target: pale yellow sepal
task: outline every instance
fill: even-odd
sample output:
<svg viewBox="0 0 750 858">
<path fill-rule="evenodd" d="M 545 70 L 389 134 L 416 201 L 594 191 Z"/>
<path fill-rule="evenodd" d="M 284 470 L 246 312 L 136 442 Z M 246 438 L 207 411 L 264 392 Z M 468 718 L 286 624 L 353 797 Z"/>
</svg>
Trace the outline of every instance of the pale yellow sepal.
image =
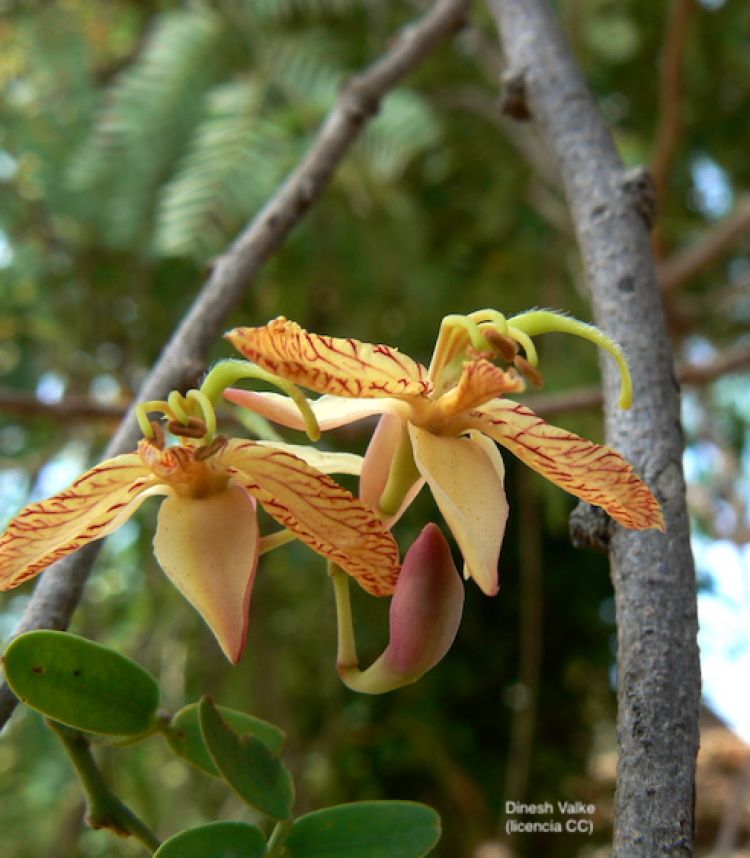
<svg viewBox="0 0 750 858">
<path fill-rule="evenodd" d="M 227 658 L 235 664 L 241 657 L 247 637 L 249 603 L 258 560 L 258 530 L 255 500 L 239 487 L 229 484 L 225 490 L 202 498 L 172 496 L 165 499 L 160 508 L 154 546 L 156 558 L 163 570 L 189 602 L 196 608 L 214 634 Z"/>
<path fill-rule="evenodd" d="M 427 481 L 437 504 L 451 531 L 462 553 L 470 574 L 485 594 L 494 595 L 498 589 L 498 561 L 508 515 L 508 505 L 504 489 L 504 466 L 494 444 L 477 433 L 459 438 L 438 436 L 418 427 L 410 425 L 414 456 L 418 468 Z"/>
</svg>

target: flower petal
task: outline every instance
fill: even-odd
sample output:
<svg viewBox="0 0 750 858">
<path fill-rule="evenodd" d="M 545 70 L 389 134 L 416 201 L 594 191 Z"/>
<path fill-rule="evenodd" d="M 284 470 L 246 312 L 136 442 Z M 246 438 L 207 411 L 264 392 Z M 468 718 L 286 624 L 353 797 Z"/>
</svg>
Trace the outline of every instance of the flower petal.
<svg viewBox="0 0 750 858">
<path fill-rule="evenodd" d="M 508 505 L 503 485 L 504 471 L 502 460 L 494 445 L 478 433 L 472 433 L 471 437 L 447 437 L 435 435 L 421 428 L 410 425 L 414 456 L 417 466 L 426 479 L 437 504 L 463 555 L 469 575 L 475 580 L 485 594 L 494 595 L 498 589 L 497 566 L 508 514 Z"/>
<path fill-rule="evenodd" d="M 510 400 L 496 399 L 474 413 L 473 426 L 510 450 L 526 464 L 560 487 L 587 502 L 604 508 L 612 518 L 624 526 L 633 529 L 665 529 L 663 517 L 659 503 L 645 483 L 635 474 L 631 465 L 612 448 L 591 442 L 561 428 L 548 424 L 526 407 Z"/>
<path fill-rule="evenodd" d="M 125 454 L 104 461 L 83 475 L 68 488 L 49 499 L 26 506 L 11 522 L 0 540 L 0 590 L 8 590 L 33 577 L 51 564 L 86 544 L 109 534 L 129 518 L 147 496 L 168 490 L 155 484 L 154 477 L 136 454 Z"/>
<path fill-rule="evenodd" d="M 408 411 L 408 407 L 402 401 L 385 397 L 354 399 L 336 396 L 322 396 L 314 401 L 310 401 L 310 405 L 322 431 L 340 427 L 368 417 L 390 411 Z M 230 388 L 223 393 L 226 399 L 263 416 L 275 423 L 301 431 L 305 429 L 304 420 L 299 410 L 289 397 L 269 392 L 260 392 Z"/>
<path fill-rule="evenodd" d="M 360 478 L 360 498 L 365 504 L 380 511 L 386 527 L 391 528 L 418 494 L 424 484 L 424 478 L 416 479 L 404 494 L 398 508 L 388 516 L 379 505 L 388 482 L 399 445 L 402 441 L 403 435 L 407 432 L 405 419 L 391 413 L 385 413 L 381 418 L 369 444 L 365 455 Z M 407 433 L 406 442 L 411 443 Z"/>
<path fill-rule="evenodd" d="M 258 562 L 258 529 L 256 501 L 240 487 L 231 484 L 224 490 L 199 499 L 175 495 L 166 498 L 160 508 L 154 546 L 156 557 L 162 569 L 203 618 L 215 636 L 227 658 L 235 664 L 241 656 L 247 637 L 249 605 Z"/>
<path fill-rule="evenodd" d="M 323 393 L 349 397 L 424 396 L 430 393 L 432 386 L 425 367 L 393 348 L 383 345 L 374 345 L 351 339 L 322 336 L 307 332 L 296 323 L 279 317 L 265 326 L 237 328 L 224 335 L 245 357 L 267 370 L 304 387 Z"/>
<path fill-rule="evenodd" d="M 376 514 L 330 478 L 289 453 L 250 441 L 232 439 L 215 457 L 214 461 L 224 467 L 233 480 L 258 499 L 268 513 L 316 551 L 330 558 L 358 580 L 361 586 L 373 595 L 382 596 L 393 592 L 400 567 L 397 545 Z"/>
<path fill-rule="evenodd" d="M 343 474 L 359 476 L 363 466 L 363 456 L 342 452 L 320 450 L 308 445 L 300 445 L 270 441 L 255 441 L 261 446 L 286 452 L 302 460 L 315 469 L 325 474 Z"/>
<path fill-rule="evenodd" d="M 469 410 L 505 393 L 517 393 L 525 390 L 525 383 L 514 369 L 504 370 L 495 366 L 484 358 L 464 363 L 462 373 L 457 384 L 438 399 L 437 404 L 446 415 L 452 416 Z"/>
</svg>

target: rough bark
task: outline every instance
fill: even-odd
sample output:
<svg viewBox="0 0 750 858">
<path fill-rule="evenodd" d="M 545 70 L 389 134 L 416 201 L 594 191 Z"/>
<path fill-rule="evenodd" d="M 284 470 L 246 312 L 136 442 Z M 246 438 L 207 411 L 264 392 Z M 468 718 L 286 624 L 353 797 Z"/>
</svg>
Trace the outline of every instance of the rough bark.
<svg viewBox="0 0 750 858">
<path fill-rule="evenodd" d="M 511 77 L 523 79 L 528 111 L 551 151 L 563 181 L 591 291 L 596 322 L 622 344 L 628 356 L 635 384 L 635 402 L 630 412 L 617 409 L 618 379 L 610 362 L 603 366 L 607 441 L 624 453 L 655 491 L 665 511 L 668 533 L 632 532 L 613 526 L 609 546 L 618 622 L 618 733 L 619 751 L 613 856 L 623 858 L 691 855 L 694 815 L 694 775 L 697 750 L 700 677 L 697 643 L 696 590 L 681 462 L 682 444 L 678 395 L 642 200 L 627 177 L 608 132 L 547 0 L 488 0 L 501 37 Z"/>
<path fill-rule="evenodd" d="M 313 141 L 309 151 L 262 210 L 213 266 L 212 272 L 140 389 L 136 401 L 160 399 L 202 370 L 209 348 L 224 328 L 228 316 L 265 264 L 327 187 L 335 171 L 387 93 L 420 64 L 464 23 L 469 0 L 438 0 L 424 17 L 405 28 L 386 53 L 359 75 L 350 80 Z M 42 576 L 15 634 L 38 628 L 67 628 L 101 544 L 96 543 L 54 565 Z M 133 449 L 140 433 L 131 411 L 106 449 L 106 458 Z M 7 722 L 17 702 L 6 685 L 0 686 L 0 729 Z"/>
</svg>

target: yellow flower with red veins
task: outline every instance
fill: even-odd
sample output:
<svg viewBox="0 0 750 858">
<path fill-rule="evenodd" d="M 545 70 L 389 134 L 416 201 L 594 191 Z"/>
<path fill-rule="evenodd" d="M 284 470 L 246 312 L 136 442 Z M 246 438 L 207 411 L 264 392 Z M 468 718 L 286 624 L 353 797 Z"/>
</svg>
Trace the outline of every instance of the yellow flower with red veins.
<svg viewBox="0 0 750 858">
<path fill-rule="evenodd" d="M 364 502 L 380 510 L 389 526 L 398 518 L 426 481 L 464 556 L 466 575 L 473 578 L 484 592 L 491 595 L 498 591 L 497 565 L 509 509 L 504 489 L 504 466 L 495 441 L 552 482 L 585 501 L 603 507 L 615 521 L 631 529 L 665 528 L 659 503 L 628 462 L 614 450 L 547 423 L 522 404 L 505 397 L 525 390 L 524 375 L 540 383 L 533 335 L 555 330 L 582 336 L 607 349 L 620 367 L 622 382 L 621 406 L 629 407 L 631 395 L 630 376 L 621 349 L 596 327 L 550 311 L 536 310 L 508 319 L 493 310 L 444 318 L 429 369 L 391 347 L 313 334 L 281 316 L 263 327 L 238 328 L 225 335 L 248 360 L 300 386 L 325 394 L 310 404 L 321 429 L 334 428 L 376 414 L 382 415 L 367 451 L 361 473 L 360 496 Z M 227 389 L 225 397 L 285 426 L 301 429 L 301 420 L 287 398 L 277 394 Z M 503 368 L 494 365 L 497 359 L 514 365 Z"/>
<path fill-rule="evenodd" d="M 174 393 L 165 403 L 144 403 L 138 415 L 146 436 L 136 451 L 103 461 L 57 495 L 23 508 L 0 539 L 0 591 L 14 588 L 85 544 L 108 535 L 130 518 L 148 496 L 163 495 L 153 548 L 161 568 L 206 621 L 230 662 L 238 662 L 247 638 L 249 604 L 260 554 L 294 536 L 347 571 L 369 592 L 379 596 L 393 593 L 400 568 L 396 543 L 376 514 L 315 466 L 330 472 L 353 473 L 359 471 L 358 457 L 319 453 L 313 449 L 215 436 L 212 403 L 224 387 L 215 378 L 229 374 L 230 384 L 244 376 L 258 377 L 257 371 L 246 372 L 244 362 L 228 361 L 209 375 L 201 391 L 192 391 L 186 398 Z M 149 424 L 146 411 L 161 410 L 170 418 L 169 429 L 181 439 L 179 444 L 167 447 L 158 424 Z M 257 519 L 257 503 L 288 530 L 261 539 Z"/>
</svg>

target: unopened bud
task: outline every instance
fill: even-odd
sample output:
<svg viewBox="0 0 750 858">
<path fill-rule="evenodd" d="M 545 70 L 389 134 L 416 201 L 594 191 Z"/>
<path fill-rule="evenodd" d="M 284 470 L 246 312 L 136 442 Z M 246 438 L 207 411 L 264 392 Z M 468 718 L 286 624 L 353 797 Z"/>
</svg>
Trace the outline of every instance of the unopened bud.
<svg viewBox="0 0 750 858">
<path fill-rule="evenodd" d="M 464 597 L 464 587 L 451 556 L 449 545 L 436 524 L 428 524 L 407 552 L 391 603 L 389 616 L 390 640 L 384 652 L 366 671 L 360 671 L 355 667 L 339 666 L 339 673 L 343 681 L 353 690 L 374 694 L 383 693 L 416 681 L 442 659 L 454 641 L 461 619 Z"/>
</svg>

